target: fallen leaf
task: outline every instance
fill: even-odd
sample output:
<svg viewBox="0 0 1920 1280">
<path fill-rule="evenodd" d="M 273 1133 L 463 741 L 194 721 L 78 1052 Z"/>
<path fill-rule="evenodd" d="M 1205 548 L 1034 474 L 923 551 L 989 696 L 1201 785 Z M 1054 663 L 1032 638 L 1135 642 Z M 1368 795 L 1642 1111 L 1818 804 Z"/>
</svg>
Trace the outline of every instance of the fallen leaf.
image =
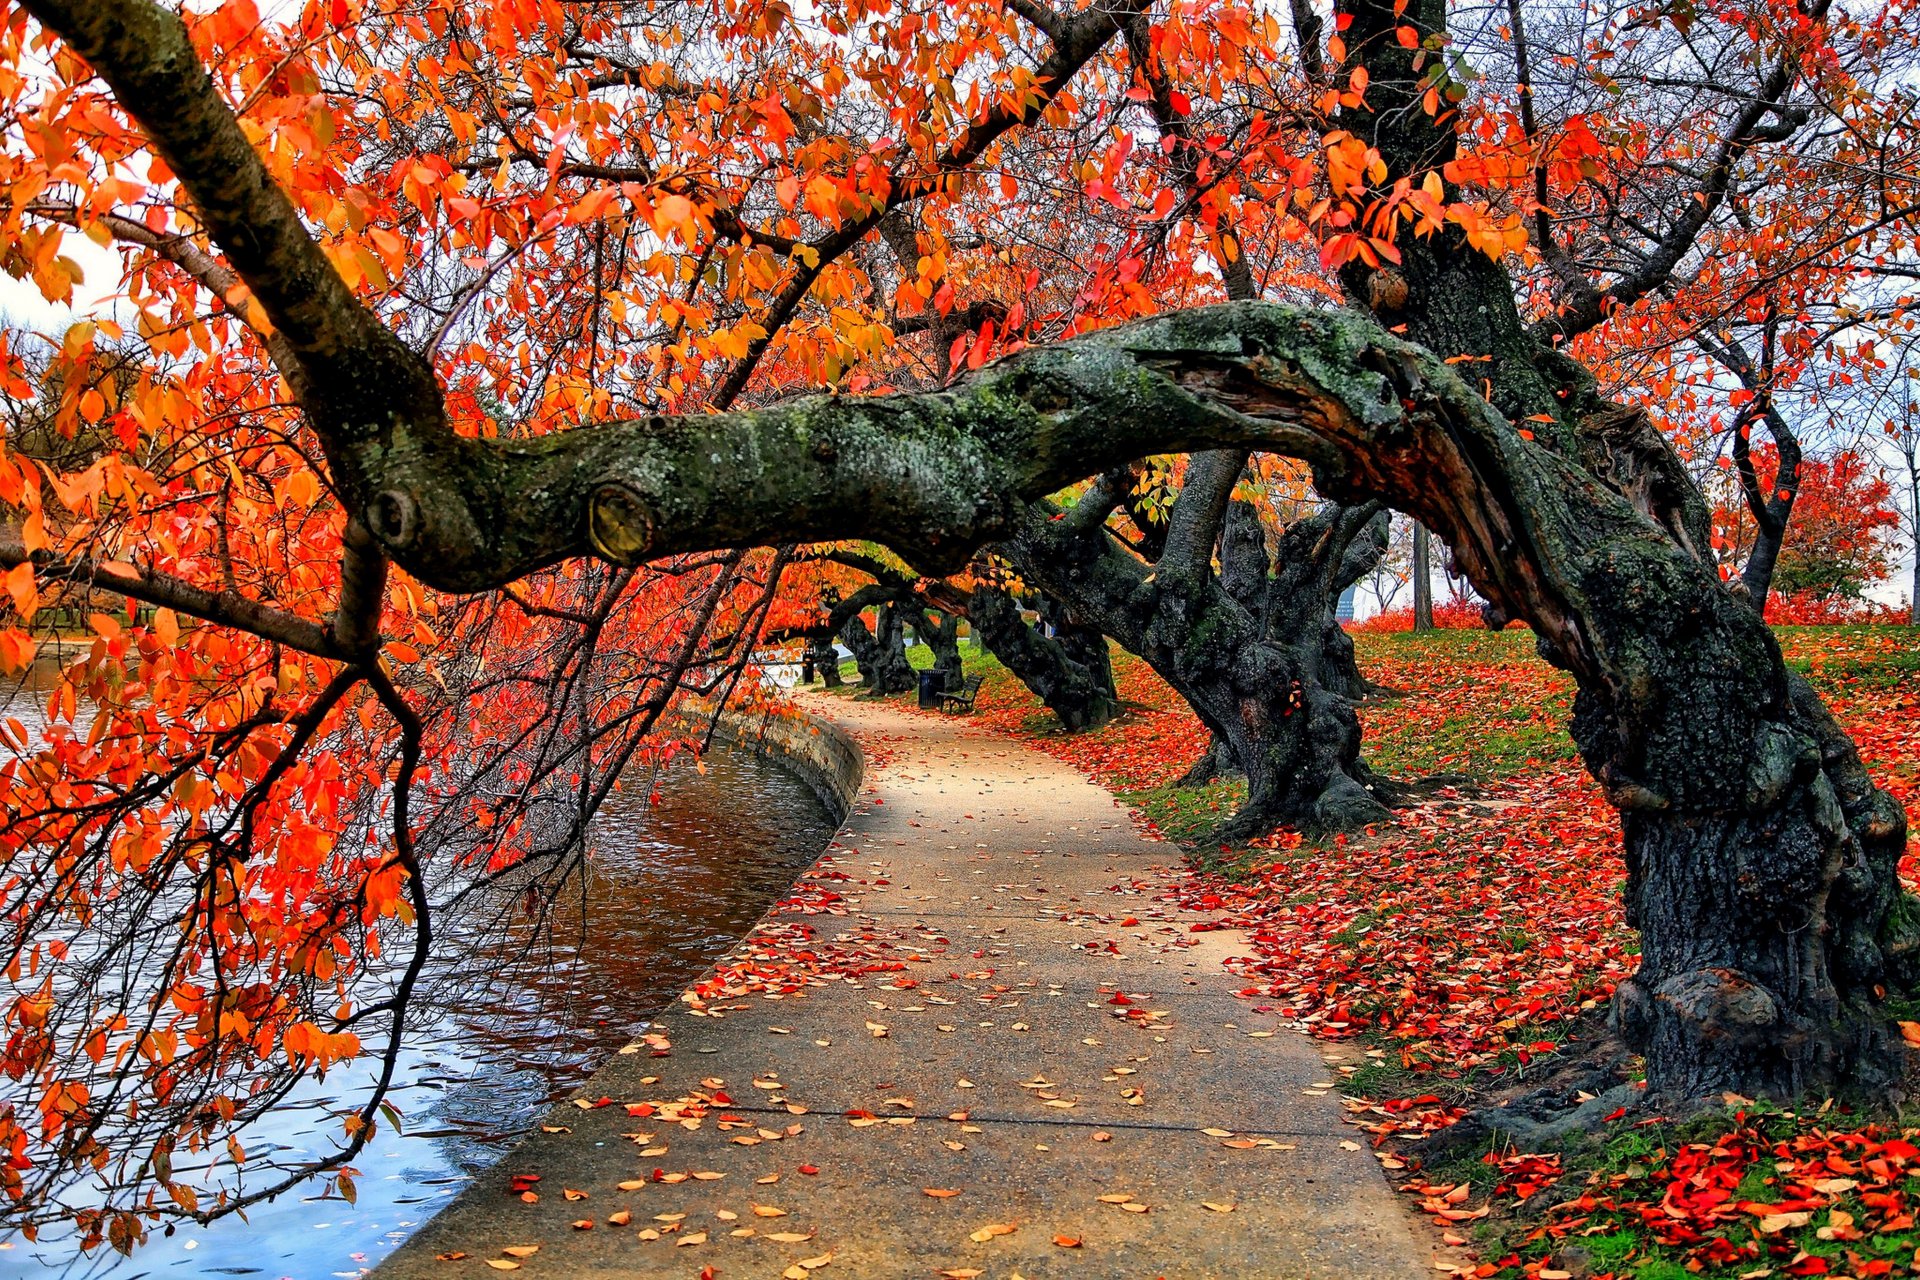
<svg viewBox="0 0 1920 1280">
<path fill-rule="evenodd" d="M 1218 1213 L 1225 1213 L 1232 1212 L 1235 1207 L 1233 1204 L 1204 1201 L 1203 1206 L 1209 1210 Z"/>
<path fill-rule="evenodd" d="M 488 1259 L 487 1265 L 498 1270 L 508 1271 L 520 1269 L 522 1264 L 518 1262 L 504 1259 Z"/>
<path fill-rule="evenodd" d="M 923 1194 L 929 1197 L 942 1199 L 954 1197 L 960 1195 L 961 1191 L 957 1189 L 935 1188 L 923 1188 Z"/>
<path fill-rule="evenodd" d="M 1064 1248 L 1080 1248 L 1084 1242 L 1082 1238 L 1059 1233 L 1052 1239 L 1055 1245 Z"/>
<path fill-rule="evenodd" d="M 970 1233 L 969 1239 L 977 1243 L 984 1243 L 996 1237 L 1012 1234 L 1017 1230 L 1017 1224 L 1007 1223 L 996 1223 L 983 1226 Z"/>
<path fill-rule="evenodd" d="M 502 1252 L 513 1258 L 524 1259 L 532 1256 L 538 1252 L 541 1246 L 537 1244 L 523 1245 L 510 1246 L 503 1248 Z"/>
</svg>

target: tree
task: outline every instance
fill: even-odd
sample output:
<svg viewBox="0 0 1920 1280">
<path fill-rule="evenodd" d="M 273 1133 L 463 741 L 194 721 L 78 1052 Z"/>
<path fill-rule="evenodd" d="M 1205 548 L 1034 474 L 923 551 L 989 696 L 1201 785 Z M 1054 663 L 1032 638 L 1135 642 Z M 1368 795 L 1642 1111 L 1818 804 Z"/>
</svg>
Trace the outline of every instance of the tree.
<svg viewBox="0 0 1920 1280">
<path fill-rule="evenodd" d="M 1920 627 L 1920 405 L 1909 399 L 1899 405 L 1897 415 L 1886 420 L 1886 428 L 1904 465 L 1905 485 L 1904 521 L 1913 562 L 1913 574 L 1909 594 L 1909 622 Z"/>
<path fill-rule="evenodd" d="M 1874 96 L 1847 51 L 1893 48 L 1900 22 L 1830 21 L 1823 4 L 1609 19 L 1569 48 L 1565 102 L 1525 71 L 1519 5 L 1505 46 L 1456 37 L 1442 1 L 1339 0 L 1330 31 L 1303 5 L 1291 64 L 1278 21 L 1221 6 L 1157 14 L 1147 32 L 1175 115 L 1219 109 L 1214 171 L 1184 189 L 1104 121 L 1108 99 L 1147 103 L 1123 52 L 1142 3 L 955 5 L 886 22 L 826 9 L 818 39 L 779 4 L 737 8 L 711 23 L 608 6 L 315 3 L 278 25 L 239 2 L 179 17 L 141 0 L 29 0 L 5 29 L 8 103 L 33 120 L 8 145 L 14 263 L 54 297 L 72 286 L 58 236 L 68 225 L 127 247 L 142 339 L 176 366 L 111 420 L 132 442 L 77 477 L 1 459 L 0 498 L 26 513 L 1 555 L 10 592 L 77 575 L 170 611 L 149 633 L 112 630 L 57 700 L 90 699 L 99 729 L 7 761 L 10 948 L 54 976 L 19 996 L 5 1065 L 34 1095 L 1 1124 L 17 1218 L 59 1215 L 47 1197 L 97 1156 L 123 1161 L 87 1228 L 125 1245 L 167 1204 L 125 1189 L 159 1177 L 179 1212 L 227 1211 L 308 1171 L 199 1202 L 170 1157 L 225 1140 L 290 1078 L 356 1052 L 362 1032 L 396 1046 L 437 905 L 434 874 L 451 865 L 487 884 L 563 875 L 593 809 L 684 687 L 718 698 L 737 687 L 797 544 L 871 539 L 930 576 L 959 571 L 980 546 L 1050 538 L 1034 516 L 1066 488 L 1154 455 L 1268 453 L 1304 460 L 1324 498 L 1400 509 L 1442 537 L 1474 587 L 1577 680 L 1573 738 L 1622 815 L 1630 911 L 1643 959 L 1614 1006 L 1656 1098 L 1816 1092 L 1892 1079 L 1902 1054 L 1881 999 L 1912 981 L 1912 913 L 1895 876 L 1906 820 L 1713 562 L 1706 503 L 1645 407 L 1610 400 L 1581 358 L 1753 215 L 1735 194 L 1821 110 L 1861 113 Z M 87 977 L 93 953 L 48 951 L 56 922 L 110 901 L 123 938 L 132 907 L 179 924 L 180 963 L 119 1009 Z M 951 315 L 970 288 L 1021 295 L 946 349 L 963 371 L 950 386 L 872 395 L 946 330 L 932 320 L 895 350 L 888 321 Z M 1248 258 L 1323 269 L 1319 299 L 1213 301 L 1222 212 Z M 1635 111 L 1568 113 L 1593 66 L 1636 95 Z M 917 209 L 916 261 L 875 249 L 891 214 Z M 1704 49 L 1714 63 L 1681 93 L 1660 92 L 1664 64 Z M 709 76 L 695 37 L 757 55 Z M 1107 210 L 1136 198 L 1160 213 L 1149 237 Z M 239 458 L 231 516 L 204 481 Z M 334 1168 L 377 1119 L 376 1101 L 351 1117 Z M 19 661 L 32 639 L 10 628 L 1 657 Z M 222 581 L 213 530 L 242 572 Z"/>
<path fill-rule="evenodd" d="M 1412 567 L 1413 597 L 1413 626 L 1415 631 L 1430 631 L 1434 629 L 1432 590 L 1431 535 L 1424 525 L 1415 524 L 1413 532 Z"/>
<path fill-rule="evenodd" d="M 1079 732 L 1106 724 L 1121 711 L 1105 633 L 1080 621 L 1070 610 L 1043 593 L 1034 596 L 1037 615 L 1053 631 L 1050 635 L 1023 620 L 1018 600 L 1006 586 L 984 579 L 975 583 L 968 604 L 969 616 L 983 643 L 1054 715 L 1066 732 Z"/>
<path fill-rule="evenodd" d="M 1765 577 L 1788 595 L 1820 602 L 1854 601 L 1891 573 L 1886 536 L 1901 520 L 1891 503 L 1891 485 L 1854 450 L 1843 450 L 1829 457 L 1795 460 L 1797 517 L 1790 535 L 1778 525 L 1779 541 L 1770 541 L 1748 516 L 1752 507 L 1744 501 L 1739 509 L 1716 508 L 1715 518 L 1728 564 L 1739 565 L 1763 554 L 1771 558 Z M 1755 450 L 1745 468 L 1764 491 L 1778 484 L 1782 464 L 1769 445 Z M 1745 491 L 1750 483 L 1743 473 L 1740 487 Z"/>
<path fill-rule="evenodd" d="M 1229 841 L 1266 833 L 1279 821 L 1319 829 L 1353 830 L 1387 816 L 1371 773 L 1360 759 L 1360 732 L 1354 705 L 1363 694 L 1350 642 L 1333 617 L 1336 600 L 1384 553 L 1384 520 L 1373 505 L 1334 506 L 1286 525 L 1271 559 L 1254 505 L 1231 500 L 1248 457 L 1237 450 L 1196 454 L 1166 518 L 1165 530 L 1150 549 L 1123 545 L 1106 528 L 1107 518 L 1136 487 L 1130 470 L 1103 475 L 1069 510 L 1031 509 L 1003 552 L 1020 571 L 1148 663 L 1191 705 L 1219 744 L 1207 758 L 1222 757 L 1248 779 L 1247 799 L 1214 837 Z"/>
</svg>

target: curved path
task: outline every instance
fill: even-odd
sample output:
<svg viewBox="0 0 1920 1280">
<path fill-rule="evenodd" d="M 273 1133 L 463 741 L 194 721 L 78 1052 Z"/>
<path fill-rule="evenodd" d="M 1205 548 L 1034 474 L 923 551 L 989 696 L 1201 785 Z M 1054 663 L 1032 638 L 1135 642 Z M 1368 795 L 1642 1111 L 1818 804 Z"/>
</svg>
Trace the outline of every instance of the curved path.
<svg viewBox="0 0 1920 1280">
<path fill-rule="evenodd" d="M 1405 1280 L 1434 1273 L 1435 1253 L 1342 1117 L 1326 1050 L 1234 995 L 1232 933 L 1189 931 L 1202 918 L 1162 902 L 1175 851 L 1136 833 L 1124 808 L 1065 764 L 1008 738 L 888 706 L 811 697 L 808 705 L 851 730 L 867 754 L 867 776 L 846 826 L 788 903 L 657 1025 L 663 1039 L 624 1051 L 566 1106 L 378 1268 L 380 1280 L 493 1276 L 507 1246 L 540 1246 L 517 1260 L 528 1277 L 911 1278 Z"/>
</svg>

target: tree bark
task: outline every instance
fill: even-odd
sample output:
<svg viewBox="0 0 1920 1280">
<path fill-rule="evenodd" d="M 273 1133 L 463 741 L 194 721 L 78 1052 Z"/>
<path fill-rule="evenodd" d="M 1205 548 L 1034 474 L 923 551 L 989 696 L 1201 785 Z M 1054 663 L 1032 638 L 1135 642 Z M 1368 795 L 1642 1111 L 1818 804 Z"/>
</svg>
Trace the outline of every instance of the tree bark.
<svg viewBox="0 0 1920 1280">
<path fill-rule="evenodd" d="M 832 689 L 842 687 L 843 683 L 840 670 L 840 659 L 831 634 L 816 634 L 808 636 L 805 642 L 807 656 L 821 676 L 825 688 Z"/>
<path fill-rule="evenodd" d="M 906 607 L 917 637 L 930 648 L 933 658 L 933 666 L 948 673 L 945 688 L 953 691 L 961 686 L 964 676 L 959 640 L 960 613 L 951 609 L 941 610 L 941 621 L 936 625 L 932 620 L 932 611 L 917 602 Z"/>
<path fill-rule="evenodd" d="M 1105 652 L 1105 637 L 1097 635 L 1099 655 L 1095 661 L 1084 642 L 1072 644 L 1063 636 L 1046 637 L 1025 622 L 1013 597 L 997 586 L 976 586 L 969 601 L 969 614 L 977 635 L 1000 662 L 1051 710 L 1066 732 L 1079 732 L 1105 724 L 1118 713 L 1119 706 Z"/>
<path fill-rule="evenodd" d="M 1211 539 L 1189 547 L 1197 528 L 1220 529 L 1225 520 L 1180 519 L 1181 495 L 1161 558 L 1149 566 L 1121 548 L 1088 512 L 1078 521 L 1035 505 L 1018 537 L 1000 548 L 1025 580 L 1037 584 L 1150 665 L 1194 710 L 1247 780 L 1247 799 L 1214 837 L 1237 842 L 1284 824 L 1313 829 L 1351 830 L 1387 816 L 1370 789 L 1374 779 L 1359 759 L 1360 729 L 1351 698 L 1335 688 L 1347 685 L 1348 673 L 1328 666 L 1339 655 L 1326 636 L 1340 587 L 1331 587 L 1354 531 L 1339 528 L 1352 515 L 1338 507 L 1295 526 L 1296 579 L 1270 583 L 1264 545 L 1259 545 L 1257 575 L 1231 557 L 1225 577 L 1211 570 Z M 1223 505 L 1244 460 L 1215 453 L 1190 461 L 1188 486 L 1213 486 Z M 1227 584 L 1244 591 L 1252 578 L 1265 616 L 1237 600 Z M 1244 525 L 1234 544 L 1246 547 Z"/>
<path fill-rule="evenodd" d="M 1413 631 L 1428 632 L 1434 630 L 1431 572 L 1431 538 L 1426 526 L 1416 523 L 1413 532 L 1412 568 L 1413 586 Z"/>
<path fill-rule="evenodd" d="M 864 696 L 879 698 L 912 690 L 916 687 L 916 677 L 905 655 L 902 617 L 892 602 L 880 606 L 874 627 L 870 628 L 858 613 L 845 620 L 840 633 L 843 641 L 852 652 L 863 681 Z"/>
</svg>

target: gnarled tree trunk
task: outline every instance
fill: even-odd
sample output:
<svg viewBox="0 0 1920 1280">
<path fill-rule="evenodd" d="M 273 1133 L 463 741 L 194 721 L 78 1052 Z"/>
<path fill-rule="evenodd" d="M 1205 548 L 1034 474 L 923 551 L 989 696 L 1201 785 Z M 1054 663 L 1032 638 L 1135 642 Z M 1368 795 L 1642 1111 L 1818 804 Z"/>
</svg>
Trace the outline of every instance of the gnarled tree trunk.
<svg viewBox="0 0 1920 1280">
<path fill-rule="evenodd" d="M 1049 638 L 1025 622 L 1013 597 L 998 587 L 983 585 L 974 588 L 969 603 L 969 616 L 980 639 L 999 661 L 1053 712 L 1066 732 L 1080 732 L 1106 723 L 1117 714 L 1119 707 L 1102 635 L 1092 633 L 1098 649 L 1080 637 L 1072 644 L 1060 632 Z"/>
<path fill-rule="evenodd" d="M 1371 515 L 1335 508 L 1289 529 L 1292 578 L 1271 577 L 1264 542 L 1246 529 L 1247 511 L 1229 521 L 1230 497 L 1245 456 L 1223 451 L 1194 457 L 1157 560 L 1149 564 L 1118 544 L 1102 527 L 1105 516 L 1127 491 L 1126 477 L 1107 477 L 1064 516 L 1037 505 L 1026 515 L 1019 537 L 999 548 L 1021 573 L 1147 662 L 1194 710 L 1247 781 L 1247 798 L 1238 812 L 1214 834 L 1223 841 L 1246 839 L 1285 824 L 1315 829 L 1352 830 L 1387 814 L 1371 790 L 1373 778 L 1359 758 L 1360 729 L 1348 691 L 1357 675 L 1329 664 L 1333 610 L 1347 570 L 1363 573 L 1346 555 Z M 1211 554 L 1224 526 L 1232 530 L 1225 572 L 1215 574 Z"/>
<path fill-rule="evenodd" d="M 841 688 L 843 684 L 840 668 L 840 657 L 831 634 L 814 634 L 808 636 L 806 642 L 807 652 L 815 668 L 820 673 L 825 689 Z"/>
<path fill-rule="evenodd" d="M 880 606 L 874 627 L 870 628 L 859 614 L 854 614 L 843 624 L 840 636 L 851 652 L 862 677 L 864 696 L 877 698 L 908 691 L 916 688 L 916 677 L 905 655 L 902 617 L 891 602 Z"/>
<path fill-rule="evenodd" d="M 954 609 L 942 609 L 938 625 L 932 621 L 932 612 L 918 601 L 902 607 L 907 611 L 918 639 L 928 646 L 932 654 L 933 667 L 947 672 L 946 688 L 952 690 L 961 687 L 964 675 L 959 643 L 960 614 Z"/>
</svg>

